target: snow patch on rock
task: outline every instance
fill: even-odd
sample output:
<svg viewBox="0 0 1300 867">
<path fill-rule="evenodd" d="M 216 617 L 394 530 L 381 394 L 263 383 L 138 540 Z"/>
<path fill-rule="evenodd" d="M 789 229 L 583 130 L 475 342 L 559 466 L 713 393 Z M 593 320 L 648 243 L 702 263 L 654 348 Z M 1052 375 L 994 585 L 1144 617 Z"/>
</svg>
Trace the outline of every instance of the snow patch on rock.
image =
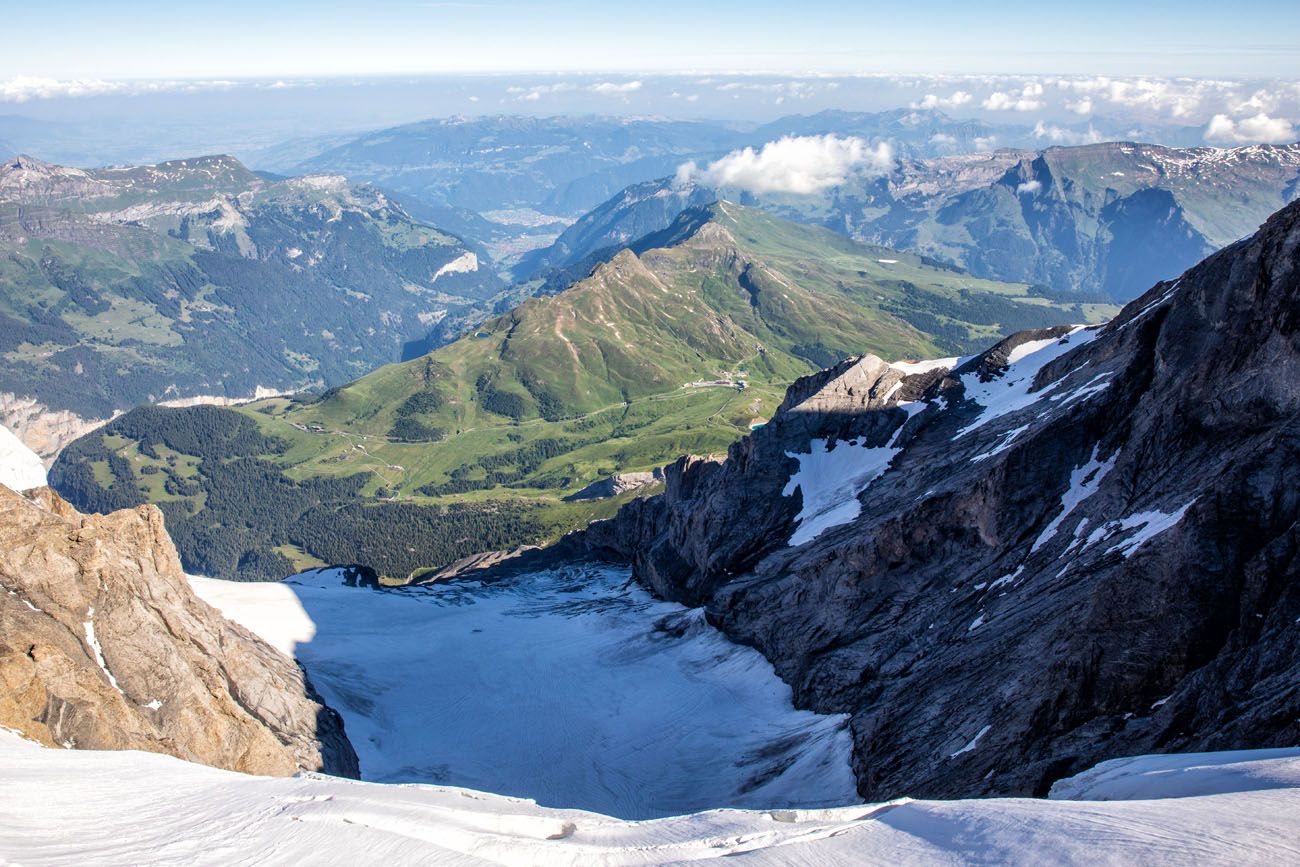
<svg viewBox="0 0 1300 867">
<path fill-rule="evenodd" d="M 1079 326 L 1062 337 L 1027 342 L 1012 349 L 1009 355 L 1007 368 L 1001 375 L 982 382 L 978 373 L 972 372 L 961 376 L 965 397 L 985 407 L 980 414 L 957 433 L 957 437 L 963 436 L 998 418 L 1031 406 L 1045 395 L 1033 391 L 1034 381 L 1040 370 L 1050 362 L 1072 350 L 1093 340 L 1099 335 L 1099 330 Z"/>
<path fill-rule="evenodd" d="M 20 491 L 47 485 L 45 466 L 39 456 L 25 445 L 17 436 L 6 427 L 0 426 L 0 483 L 13 490 Z"/>
<path fill-rule="evenodd" d="M 479 264 L 476 254 L 471 251 L 467 251 L 453 260 L 444 264 L 434 273 L 432 281 L 436 282 L 440 278 L 448 274 L 461 273 L 471 273 L 478 270 Z"/>
<path fill-rule="evenodd" d="M 1105 462 L 1098 460 L 1099 444 L 1094 450 L 1090 461 L 1072 471 L 1069 488 L 1062 494 L 1061 501 L 1062 510 L 1040 534 L 1031 547 L 1031 553 L 1035 552 L 1045 544 L 1055 535 L 1061 524 L 1081 503 L 1098 490 L 1101 482 L 1113 467 L 1118 456 L 1118 451 Z"/>
</svg>

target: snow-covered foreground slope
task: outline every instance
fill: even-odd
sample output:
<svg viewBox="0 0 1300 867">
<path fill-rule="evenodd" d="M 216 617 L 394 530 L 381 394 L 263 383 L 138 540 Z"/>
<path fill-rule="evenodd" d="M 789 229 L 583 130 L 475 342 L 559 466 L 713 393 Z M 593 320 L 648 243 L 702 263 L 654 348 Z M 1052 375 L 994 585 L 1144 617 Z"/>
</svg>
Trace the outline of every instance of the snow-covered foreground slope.
<svg viewBox="0 0 1300 867">
<path fill-rule="evenodd" d="M 790 691 L 758 652 L 731 643 L 703 620 L 703 612 L 656 600 L 617 569 L 585 567 L 530 574 L 484 587 L 476 583 L 394 589 L 346 587 L 340 570 L 306 573 L 281 584 L 237 584 L 194 578 L 195 592 L 232 618 L 297 656 L 328 703 L 342 714 L 367 781 L 452 784 L 638 820 L 717 807 L 779 808 L 836 806 L 859 801 L 851 772 L 846 718 L 795 710 Z"/>
<path fill-rule="evenodd" d="M 129 865 L 254 863 L 258 864 L 623 865 L 680 863 L 746 854 L 746 863 L 819 865 L 1300 864 L 1300 750 L 1148 757 L 1108 763 L 1076 780 L 1089 801 L 1010 799 L 955 801 L 908 801 L 807 811 L 717 811 L 635 823 L 578 811 L 540 808 L 531 802 L 451 788 L 360 783 L 311 774 L 286 779 L 244 776 L 149 753 L 65 751 L 43 748 L 0 731 L 0 863 Z M 1118 801 L 1136 792 L 1151 799 Z"/>
<path fill-rule="evenodd" d="M 13 490 L 20 491 L 46 485 L 46 471 L 40 458 L 6 427 L 0 425 L 0 483 Z"/>
</svg>

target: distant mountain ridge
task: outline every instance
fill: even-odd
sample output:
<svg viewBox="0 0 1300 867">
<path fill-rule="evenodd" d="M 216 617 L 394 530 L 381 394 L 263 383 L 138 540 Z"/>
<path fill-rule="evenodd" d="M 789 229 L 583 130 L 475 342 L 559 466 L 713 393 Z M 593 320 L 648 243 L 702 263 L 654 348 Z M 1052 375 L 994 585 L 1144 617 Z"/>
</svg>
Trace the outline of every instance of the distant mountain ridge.
<svg viewBox="0 0 1300 867">
<path fill-rule="evenodd" d="M 0 350 L 7 354 L 0 387 L 12 403 L 28 397 L 48 411 L 69 411 L 81 418 L 103 418 L 139 403 L 206 395 L 224 398 L 252 397 L 259 388 L 280 391 L 344 381 L 402 356 L 404 343 L 422 341 L 442 318 L 498 291 L 501 282 L 477 252 L 455 237 L 416 220 L 380 191 L 332 175 L 273 180 L 251 171 L 229 156 L 212 156 L 141 166 L 86 170 L 56 166 L 24 155 L 0 164 Z M 4 421 L 22 429 L 26 415 Z"/>
<path fill-rule="evenodd" d="M 982 277 L 1035 284 L 1066 297 L 1108 297 L 1124 302 L 1157 280 L 1176 275 L 1212 251 L 1252 232 L 1269 214 L 1300 195 L 1300 144 L 1181 149 L 1122 142 L 1030 151 L 1011 150 L 924 159 L 901 159 L 887 175 L 856 178 L 821 195 L 765 194 L 709 189 L 667 178 L 634 184 L 578 220 L 549 247 L 526 256 L 525 266 L 538 271 L 571 267 L 605 248 L 666 226 L 680 210 L 712 197 L 728 195 L 788 218 L 824 225 L 856 239 L 916 252 L 963 267 Z"/>
</svg>

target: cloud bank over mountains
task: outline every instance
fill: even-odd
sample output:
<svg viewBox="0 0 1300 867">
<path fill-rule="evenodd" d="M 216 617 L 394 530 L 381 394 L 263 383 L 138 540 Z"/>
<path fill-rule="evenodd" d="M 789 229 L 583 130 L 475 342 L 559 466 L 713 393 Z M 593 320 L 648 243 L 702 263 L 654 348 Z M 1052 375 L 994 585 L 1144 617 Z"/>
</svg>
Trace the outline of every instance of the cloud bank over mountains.
<svg viewBox="0 0 1300 867">
<path fill-rule="evenodd" d="M 788 136 L 766 144 L 759 150 L 749 147 L 734 151 L 702 168 L 694 162 L 683 163 L 677 171 L 676 180 L 679 185 L 695 182 L 714 187 L 724 187 L 757 193 L 783 193 L 810 194 L 843 184 L 850 176 L 886 173 L 892 167 L 893 153 L 889 144 L 882 142 L 872 146 L 861 137 L 824 136 Z"/>
<path fill-rule="evenodd" d="M 60 104 L 69 115 L 89 101 L 131 97 L 138 101 L 181 94 L 198 103 L 208 94 L 257 91 L 264 95 L 308 89 L 340 94 L 339 111 L 386 87 L 393 91 L 392 104 L 410 106 L 411 120 L 442 116 L 502 113 L 563 114 L 606 113 L 645 116 L 764 120 L 787 114 L 812 114 L 822 110 L 877 111 L 907 107 L 915 110 L 1061 129 L 1081 121 L 1106 121 L 1109 137 L 1117 130 L 1156 125 L 1185 129 L 1210 144 L 1296 141 L 1300 119 L 1300 80 L 1240 80 L 1146 76 L 939 75 L 893 74 L 691 74 L 597 75 L 522 73 L 510 75 L 372 78 L 145 80 L 62 79 L 27 76 L 0 79 L 0 105 Z"/>
</svg>

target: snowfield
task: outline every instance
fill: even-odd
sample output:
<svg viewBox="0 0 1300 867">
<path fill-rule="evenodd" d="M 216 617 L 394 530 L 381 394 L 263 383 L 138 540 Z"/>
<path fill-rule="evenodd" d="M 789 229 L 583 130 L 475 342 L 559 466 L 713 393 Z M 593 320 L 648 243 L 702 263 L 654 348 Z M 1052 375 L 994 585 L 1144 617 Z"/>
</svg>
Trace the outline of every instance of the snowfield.
<svg viewBox="0 0 1300 867">
<path fill-rule="evenodd" d="M 290 779 L 245 776 L 142 752 L 96 752 L 47 749 L 0 730 L 0 763 L 6 778 L 0 790 L 0 863 L 26 865 L 300 865 L 429 864 L 450 865 L 616 865 L 677 864 L 741 855 L 758 865 L 1093 865 L 1300 864 L 1300 749 L 1138 758 L 1109 762 L 1053 788 L 1054 800 L 998 799 L 942 802 L 909 800 L 818 810 L 719 810 L 635 823 L 586 812 L 542 808 L 528 801 L 433 785 L 386 786 L 305 773 Z"/>
<path fill-rule="evenodd" d="M 387 590 L 345 586 L 340 569 L 305 573 L 284 583 L 242 584 L 193 578 L 198 596 L 279 648 L 293 651 L 326 701 L 343 715 L 365 779 L 379 782 L 448 784 L 534 799 L 546 805 L 586 809 L 630 819 L 645 819 L 720 807 L 788 808 L 838 806 L 859 801 L 849 763 L 851 745 L 845 715 L 827 716 L 794 709 L 790 690 L 757 651 L 733 644 L 703 620 L 703 612 L 658 600 L 630 581 L 627 570 L 578 567 L 526 575 L 486 586 L 474 582 Z"/>
<path fill-rule="evenodd" d="M 46 485 L 46 470 L 40 458 L 6 427 L 0 425 L 0 483 L 17 492 Z"/>
</svg>

